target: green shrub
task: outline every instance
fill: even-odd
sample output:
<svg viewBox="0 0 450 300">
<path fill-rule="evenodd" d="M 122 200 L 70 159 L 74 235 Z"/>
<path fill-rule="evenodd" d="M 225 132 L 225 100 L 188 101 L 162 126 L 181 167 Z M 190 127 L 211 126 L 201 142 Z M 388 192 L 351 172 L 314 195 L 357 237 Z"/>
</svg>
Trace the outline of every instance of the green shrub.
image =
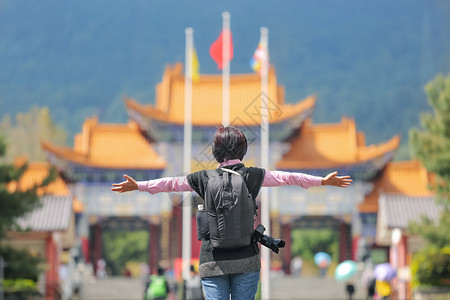
<svg viewBox="0 0 450 300">
<path fill-rule="evenodd" d="M 17 249 L 7 246 L 3 247 L 0 247 L 0 256 L 3 256 L 4 260 L 7 264 L 4 271 L 4 277 L 8 279 L 29 279 L 33 281 L 37 281 L 40 271 L 38 266 L 42 261 L 40 257 L 31 255 L 27 250 L 21 250 Z"/>
<path fill-rule="evenodd" d="M 37 291 L 37 283 L 32 280 L 28 279 L 13 279 L 15 280 L 9 279 L 5 279 L 3 283 L 4 283 L 4 288 L 5 292 L 9 293 L 21 291 L 21 292 L 28 291 Z"/>
<path fill-rule="evenodd" d="M 314 260 L 314 255 L 318 252 L 322 251 L 327 253 L 331 256 L 333 261 L 337 261 L 339 256 L 339 236 L 337 231 L 329 229 L 302 229 L 296 228 L 291 231 L 292 243 L 291 247 L 292 257 L 298 256 L 302 257 L 303 261 Z"/>
<path fill-rule="evenodd" d="M 450 247 L 446 247 L 441 249 L 431 248 L 427 248 L 414 254 L 411 264 L 412 282 L 413 289 L 420 286 L 448 286 L 450 279 Z"/>
<path fill-rule="evenodd" d="M 105 260 L 113 275 L 121 275 L 126 267 L 127 262 L 133 261 L 142 262 L 146 262 L 148 259 L 148 248 L 149 234 L 146 230 L 132 231 L 119 230 L 121 231 L 108 231 L 104 232 L 102 238 L 105 254 Z"/>
</svg>

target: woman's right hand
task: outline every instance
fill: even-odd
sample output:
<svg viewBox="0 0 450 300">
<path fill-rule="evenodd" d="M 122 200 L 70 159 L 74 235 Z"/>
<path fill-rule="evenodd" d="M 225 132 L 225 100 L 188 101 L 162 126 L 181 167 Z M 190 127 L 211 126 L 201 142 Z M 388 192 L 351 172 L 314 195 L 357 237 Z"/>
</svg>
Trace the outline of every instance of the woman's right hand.
<svg viewBox="0 0 450 300">
<path fill-rule="evenodd" d="M 126 174 L 124 174 L 125 181 L 118 183 L 113 183 L 111 189 L 113 191 L 121 193 L 126 192 L 133 191 L 138 189 L 137 183 L 135 179 L 131 177 Z"/>
<path fill-rule="evenodd" d="M 342 187 L 344 188 L 350 185 L 354 181 L 348 175 L 346 176 L 337 176 L 337 171 L 336 171 L 329 174 L 325 177 L 322 180 L 322 185 L 329 185 L 333 186 Z"/>
</svg>

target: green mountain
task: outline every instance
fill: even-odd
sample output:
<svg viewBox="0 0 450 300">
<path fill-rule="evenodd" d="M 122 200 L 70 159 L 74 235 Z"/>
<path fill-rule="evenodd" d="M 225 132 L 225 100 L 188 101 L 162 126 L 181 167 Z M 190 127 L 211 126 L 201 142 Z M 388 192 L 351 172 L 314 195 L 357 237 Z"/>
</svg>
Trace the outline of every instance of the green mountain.
<svg viewBox="0 0 450 300">
<path fill-rule="evenodd" d="M 401 134 L 405 144 L 409 127 L 419 127 L 419 113 L 430 109 L 422 87 L 437 74 L 450 72 L 450 2 L 443 0 L 391 1 L 387 0 L 371 1 L 350 0 L 256 1 L 153 1 L 87 0 L 69 1 L 47 0 L 34 1 L 18 0 L 0 0 L 0 117 L 29 111 L 32 106 L 49 106 L 54 121 L 68 131 L 70 142 L 74 133 L 79 132 L 84 118 L 97 114 L 101 122 L 126 122 L 127 118 L 123 101 L 125 95 L 144 103 L 154 103 L 155 85 L 160 81 L 166 64 L 184 60 L 184 28 L 193 26 L 195 43 L 202 73 L 219 73 L 209 54 L 209 46 L 219 35 L 222 24 L 221 13 L 226 10 L 231 13 L 231 28 L 233 33 L 234 57 L 231 66 L 232 73 L 251 73 L 248 63 L 259 41 L 259 27 L 266 26 L 269 30 L 269 45 L 271 61 L 276 67 L 279 83 L 285 85 L 287 102 L 295 102 L 315 93 L 319 98 L 312 118 L 315 123 L 338 122 L 342 116 L 355 118 L 358 129 L 366 132 L 367 143 L 380 143 L 396 134 Z"/>
</svg>

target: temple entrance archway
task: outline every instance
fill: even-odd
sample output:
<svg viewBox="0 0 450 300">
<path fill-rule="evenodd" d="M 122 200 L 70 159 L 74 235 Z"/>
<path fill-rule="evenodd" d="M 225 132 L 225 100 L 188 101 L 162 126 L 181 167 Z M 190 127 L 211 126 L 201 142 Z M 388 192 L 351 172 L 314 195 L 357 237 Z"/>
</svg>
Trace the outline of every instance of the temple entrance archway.
<svg viewBox="0 0 450 300">
<path fill-rule="evenodd" d="M 125 267 L 127 262 L 132 261 L 138 263 L 143 263 L 154 267 L 157 263 L 157 254 L 160 250 L 159 236 L 160 226 L 156 225 L 141 217 L 137 216 L 122 217 L 116 216 L 97 218 L 91 221 L 89 228 L 90 233 L 89 236 L 89 259 L 92 263 L 96 272 L 98 260 L 104 259 L 106 262 L 106 269 L 113 275 L 124 275 Z M 137 270 L 132 269 L 127 271 L 136 272 Z"/>
<path fill-rule="evenodd" d="M 331 267 L 347 259 L 352 259 L 352 228 L 351 224 L 346 222 L 337 216 L 313 216 L 309 215 L 299 217 L 286 224 L 282 225 L 282 233 L 283 237 L 290 245 L 283 254 L 283 263 L 285 272 L 291 273 L 291 263 L 293 258 L 297 256 L 301 257 L 303 261 L 303 269 L 307 271 L 308 267 L 314 273 L 317 267 L 312 260 L 315 253 L 320 252 L 324 252 L 329 253 L 333 260 Z"/>
</svg>

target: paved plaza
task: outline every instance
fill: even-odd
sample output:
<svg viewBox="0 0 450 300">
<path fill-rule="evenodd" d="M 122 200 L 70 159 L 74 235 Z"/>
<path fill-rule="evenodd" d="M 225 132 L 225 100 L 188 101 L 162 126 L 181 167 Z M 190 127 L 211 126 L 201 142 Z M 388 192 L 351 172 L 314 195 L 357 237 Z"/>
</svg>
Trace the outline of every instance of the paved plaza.
<svg viewBox="0 0 450 300">
<path fill-rule="evenodd" d="M 345 287 L 343 283 L 336 282 L 333 278 L 301 277 L 279 276 L 274 276 L 271 280 L 271 300 L 275 300 L 290 299 L 294 300 L 321 299 L 325 300 L 329 299 L 344 300 L 348 298 L 345 292 Z M 100 280 L 94 279 L 87 280 L 84 284 L 80 300 L 142 300 L 143 292 L 143 287 L 140 279 L 119 277 L 112 277 Z M 363 299 L 365 294 L 362 288 L 356 284 L 356 293 L 353 298 L 354 300 Z M 173 296 L 171 299 L 177 299 Z"/>
</svg>

